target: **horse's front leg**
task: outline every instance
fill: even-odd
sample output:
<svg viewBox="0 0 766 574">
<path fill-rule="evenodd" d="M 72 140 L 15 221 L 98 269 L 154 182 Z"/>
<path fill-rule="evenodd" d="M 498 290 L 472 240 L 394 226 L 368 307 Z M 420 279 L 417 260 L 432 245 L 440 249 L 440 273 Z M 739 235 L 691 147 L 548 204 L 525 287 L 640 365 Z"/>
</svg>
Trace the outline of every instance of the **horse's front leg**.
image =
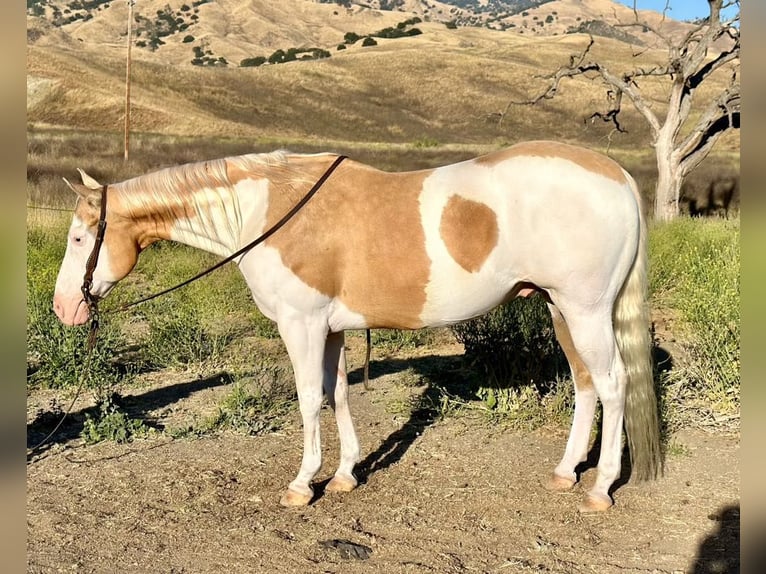
<svg viewBox="0 0 766 574">
<path fill-rule="evenodd" d="M 285 344 L 293 366 L 303 427 L 304 441 L 303 455 L 300 469 L 297 476 L 290 484 L 279 502 L 284 506 L 306 506 L 314 496 L 311 481 L 319 470 L 322 462 L 319 417 L 323 396 L 323 363 L 327 333 L 327 323 L 314 317 L 279 317 L 278 324 L 279 332 Z"/>
<path fill-rule="evenodd" d="M 348 385 L 344 342 L 345 338 L 343 332 L 329 334 L 326 345 L 324 366 L 325 370 L 324 388 L 329 402 L 335 413 L 339 436 L 340 446 L 340 461 L 339 466 L 332 480 L 328 483 L 326 490 L 332 492 L 349 492 L 357 486 L 357 480 L 353 473 L 354 466 L 359 460 L 360 448 L 349 409 L 348 398 Z"/>
</svg>

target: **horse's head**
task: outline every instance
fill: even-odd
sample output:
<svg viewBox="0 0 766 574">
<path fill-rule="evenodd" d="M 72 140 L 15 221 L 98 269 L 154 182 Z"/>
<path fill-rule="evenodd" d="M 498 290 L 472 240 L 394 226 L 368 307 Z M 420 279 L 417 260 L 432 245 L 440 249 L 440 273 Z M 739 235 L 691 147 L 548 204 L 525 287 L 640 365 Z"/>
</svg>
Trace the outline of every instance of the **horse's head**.
<svg viewBox="0 0 766 574">
<path fill-rule="evenodd" d="M 81 290 L 88 260 L 94 250 L 101 207 L 103 186 L 79 169 L 83 184 L 65 182 L 78 196 L 73 220 L 68 233 L 67 247 L 56 282 L 53 304 L 54 311 L 62 323 L 69 325 L 85 324 L 89 317 L 89 310 Z M 90 292 L 96 298 L 103 298 L 118 281 L 125 277 L 135 266 L 140 249 L 134 233 L 129 226 L 129 220 L 115 216 L 107 200 L 106 227 L 103 241 L 94 270 Z M 114 196 L 110 193 L 109 200 Z"/>
</svg>

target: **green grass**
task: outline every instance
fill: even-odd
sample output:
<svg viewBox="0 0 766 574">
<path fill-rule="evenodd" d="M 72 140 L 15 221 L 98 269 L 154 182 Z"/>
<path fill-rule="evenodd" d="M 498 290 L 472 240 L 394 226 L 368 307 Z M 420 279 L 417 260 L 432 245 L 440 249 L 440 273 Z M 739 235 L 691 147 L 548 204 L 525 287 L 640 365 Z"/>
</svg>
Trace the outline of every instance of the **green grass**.
<svg viewBox="0 0 766 574">
<path fill-rule="evenodd" d="M 670 223 L 654 226 L 650 233 L 651 272 L 650 291 L 654 306 L 671 310 L 678 318 L 677 338 L 684 351 L 673 358 L 674 364 L 663 382 L 666 419 L 678 426 L 691 419 L 702 425 L 716 425 L 739 419 L 740 399 L 740 273 L 739 220 L 681 218 Z"/>
<path fill-rule="evenodd" d="M 277 431 L 284 426 L 287 414 L 295 407 L 296 399 L 291 377 L 283 368 L 269 364 L 258 366 L 251 374 L 238 374 L 229 392 L 218 402 L 214 413 L 193 424 L 171 429 L 169 433 L 174 437 L 195 436 L 226 430 L 230 430 L 249 435 L 259 435 Z"/>
</svg>

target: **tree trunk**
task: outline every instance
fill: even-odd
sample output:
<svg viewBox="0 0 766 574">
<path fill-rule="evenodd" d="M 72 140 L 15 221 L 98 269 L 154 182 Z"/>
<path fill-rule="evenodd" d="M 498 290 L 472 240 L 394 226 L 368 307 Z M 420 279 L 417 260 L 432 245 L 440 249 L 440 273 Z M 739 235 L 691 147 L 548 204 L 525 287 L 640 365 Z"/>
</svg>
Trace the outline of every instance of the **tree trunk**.
<svg viewBox="0 0 766 574">
<path fill-rule="evenodd" d="M 666 221 L 674 219 L 679 213 L 679 207 L 680 191 L 683 178 L 679 163 L 674 157 L 672 142 L 669 138 L 660 137 L 655 144 L 658 172 L 658 176 L 655 194 L 654 209 L 655 220 Z"/>
<path fill-rule="evenodd" d="M 679 130 L 678 112 L 672 109 L 668 114 L 664 124 L 659 130 L 654 145 L 654 150 L 657 156 L 657 186 L 654 196 L 654 218 L 658 221 L 668 221 L 677 217 L 679 212 L 678 203 L 681 193 L 681 184 L 683 180 L 683 175 L 677 152 L 674 148 L 675 133 Z"/>
</svg>

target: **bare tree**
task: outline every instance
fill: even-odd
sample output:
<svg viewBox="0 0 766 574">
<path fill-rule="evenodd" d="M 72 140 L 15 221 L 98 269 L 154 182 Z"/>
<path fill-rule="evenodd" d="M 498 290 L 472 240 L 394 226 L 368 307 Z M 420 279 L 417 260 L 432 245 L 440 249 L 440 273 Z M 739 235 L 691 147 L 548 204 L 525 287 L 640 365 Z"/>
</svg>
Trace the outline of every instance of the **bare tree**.
<svg viewBox="0 0 766 574">
<path fill-rule="evenodd" d="M 500 123 L 512 104 L 534 104 L 554 97 L 562 79 L 582 76 L 602 83 L 607 92 L 608 105 L 606 111 L 593 113 L 589 118 L 610 123 L 617 132 L 625 131 L 619 120 L 625 95 L 649 125 L 656 154 L 658 174 L 654 208 L 655 217 L 662 220 L 673 219 L 679 212 L 679 197 L 683 179 L 705 158 L 721 135 L 730 129 L 739 128 L 740 108 L 739 56 L 740 52 L 739 0 L 708 0 L 710 15 L 701 21 L 680 40 L 674 40 L 659 27 L 640 20 L 634 0 L 633 7 L 635 21 L 621 26 L 637 26 L 653 32 L 667 46 L 668 56 L 665 66 L 640 67 L 621 73 L 614 73 L 602 63 L 591 59 L 590 50 L 594 43 L 593 37 L 581 53 L 571 56 L 568 65 L 545 77 L 548 81 L 546 89 L 536 97 L 522 102 L 511 101 L 500 116 Z M 684 129 L 689 120 L 695 95 L 705 80 L 718 70 L 731 75 L 726 87 L 702 107 L 702 112 L 689 129 Z M 643 96 L 638 81 L 648 77 L 668 78 L 671 83 L 664 117 L 660 117 Z M 737 10 L 734 16 L 727 18 L 722 13 L 730 8 Z M 713 50 L 713 44 L 725 44 L 721 51 Z M 668 1 L 662 18 L 670 7 Z"/>
</svg>

